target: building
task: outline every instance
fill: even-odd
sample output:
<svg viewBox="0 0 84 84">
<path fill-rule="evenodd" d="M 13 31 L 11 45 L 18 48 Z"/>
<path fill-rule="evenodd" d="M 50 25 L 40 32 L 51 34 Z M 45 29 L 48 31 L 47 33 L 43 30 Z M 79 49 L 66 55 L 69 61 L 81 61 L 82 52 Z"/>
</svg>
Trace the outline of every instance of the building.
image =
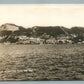
<svg viewBox="0 0 84 84">
<path fill-rule="evenodd" d="M 57 43 L 72 43 L 72 41 L 68 39 L 70 39 L 70 36 L 67 36 L 62 34 L 58 36 L 57 37 Z"/>
<path fill-rule="evenodd" d="M 48 44 L 56 44 L 57 42 L 58 41 L 54 38 L 52 37 L 46 40 L 47 45 Z"/>
<path fill-rule="evenodd" d="M 18 36 L 19 40 L 28 40 L 29 38 L 29 37 L 22 35 L 23 36 Z"/>
</svg>

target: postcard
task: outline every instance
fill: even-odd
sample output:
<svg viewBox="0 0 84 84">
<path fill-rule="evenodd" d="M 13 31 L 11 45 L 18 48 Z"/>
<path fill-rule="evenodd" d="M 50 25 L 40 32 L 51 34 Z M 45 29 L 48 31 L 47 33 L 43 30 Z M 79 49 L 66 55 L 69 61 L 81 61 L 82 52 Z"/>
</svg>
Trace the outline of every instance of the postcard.
<svg viewBox="0 0 84 84">
<path fill-rule="evenodd" d="M 45 81 L 70 80 L 84 80 L 84 5 L 82 4 L 0 4 L 0 81 Z"/>
</svg>

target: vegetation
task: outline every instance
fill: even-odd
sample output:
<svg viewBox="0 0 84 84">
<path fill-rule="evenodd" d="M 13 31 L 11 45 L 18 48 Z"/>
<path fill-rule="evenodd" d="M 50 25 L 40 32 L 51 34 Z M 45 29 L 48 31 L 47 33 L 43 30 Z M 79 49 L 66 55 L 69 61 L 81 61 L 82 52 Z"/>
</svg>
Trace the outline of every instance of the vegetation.
<svg viewBox="0 0 84 84">
<path fill-rule="evenodd" d="M 72 36 L 74 38 L 71 38 L 72 42 L 73 40 L 75 44 L 76 43 L 79 41 L 80 38 L 82 42 L 83 40 L 84 42 L 84 28 L 82 27 L 72 27 L 71 29 L 63 27 L 64 26 L 45 26 L 47 27 L 43 26 L 44 27 L 40 26 L 35 26 L 31 28 L 25 28 L 21 26 L 18 26 L 14 24 L 10 24 L 6 23 L 8 24 L 4 24 L 0 27 L 0 36 L 5 38 L 2 40 L 2 42 L 7 41 L 13 42 L 11 40 L 16 40 L 14 42 L 19 41 L 15 39 L 17 38 L 14 37 L 23 35 L 29 37 L 33 37 L 38 38 L 36 37 L 43 38 L 45 41 L 46 43 L 46 40 L 50 38 L 52 35 L 53 38 L 57 38 L 57 36 L 63 35 L 71 37 L 71 36 L 72 35 L 76 35 L 76 37 L 74 37 Z M 13 28 L 16 27 L 14 28 L 18 27 L 18 30 L 13 31 L 11 30 L 12 29 L 8 30 L 7 25 L 9 25 L 9 28 L 11 25 L 11 29 L 13 25 Z M 10 38 L 10 39 L 7 38 L 11 37 Z"/>
</svg>

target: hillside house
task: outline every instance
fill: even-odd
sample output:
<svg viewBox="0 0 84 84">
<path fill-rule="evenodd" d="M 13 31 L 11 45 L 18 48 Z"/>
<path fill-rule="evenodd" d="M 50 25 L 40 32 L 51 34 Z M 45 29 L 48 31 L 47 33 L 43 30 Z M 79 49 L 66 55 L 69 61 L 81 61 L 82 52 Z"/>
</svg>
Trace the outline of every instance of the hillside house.
<svg viewBox="0 0 84 84">
<path fill-rule="evenodd" d="M 47 45 L 48 44 L 56 44 L 57 40 L 54 38 L 52 37 L 46 40 Z"/>
<path fill-rule="evenodd" d="M 77 37 L 75 34 L 71 34 L 71 36 L 72 38 Z"/>
<path fill-rule="evenodd" d="M 27 40 L 29 39 L 29 37 L 22 35 L 23 36 L 18 36 L 19 40 L 24 40 L 22 41 Z"/>
<path fill-rule="evenodd" d="M 17 36 L 18 40 L 19 39 L 17 43 L 17 44 L 21 44 L 30 43 L 28 41 L 29 37 L 23 35 L 21 36 Z"/>
<path fill-rule="evenodd" d="M 43 44 L 43 39 L 39 38 L 35 38 L 31 37 L 30 39 L 29 37 L 30 44 Z"/>
<path fill-rule="evenodd" d="M 81 42 L 84 44 L 84 41 Z"/>
<path fill-rule="evenodd" d="M 66 36 L 62 34 L 58 36 L 57 37 L 57 43 L 73 43 L 71 42 L 73 41 L 69 40 L 70 36 Z"/>
</svg>

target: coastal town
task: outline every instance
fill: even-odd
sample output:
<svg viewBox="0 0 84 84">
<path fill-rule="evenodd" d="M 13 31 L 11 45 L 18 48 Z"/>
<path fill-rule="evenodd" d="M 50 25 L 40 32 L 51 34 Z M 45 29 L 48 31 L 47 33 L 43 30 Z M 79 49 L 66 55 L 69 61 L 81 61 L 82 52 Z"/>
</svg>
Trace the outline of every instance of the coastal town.
<svg viewBox="0 0 84 84">
<path fill-rule="evenodd" d="M 8 24 L 1 25 L 0 30 L 0 43 L 7 44 L 15 43 L 16 44 L 73 44 L 75 43 L 80 44 L 84 44 L 84 32 L 69 33 L 68 31 L 71 31 L 69 28 L 67 32 L 67 28 L 61 27 L 62 26 L 50 27 L 40 27 L 36 26 L 31 28 L 26 29 L 20 26 L 14 25 L 16 24 L 12 24 L 6 23 Z M 78 29 L 78 28 L 79 27 L 75 28 L 73 29 Z M 79 29 L 83 29 L 84 28 L 79 28 Z"/>
</svg>

